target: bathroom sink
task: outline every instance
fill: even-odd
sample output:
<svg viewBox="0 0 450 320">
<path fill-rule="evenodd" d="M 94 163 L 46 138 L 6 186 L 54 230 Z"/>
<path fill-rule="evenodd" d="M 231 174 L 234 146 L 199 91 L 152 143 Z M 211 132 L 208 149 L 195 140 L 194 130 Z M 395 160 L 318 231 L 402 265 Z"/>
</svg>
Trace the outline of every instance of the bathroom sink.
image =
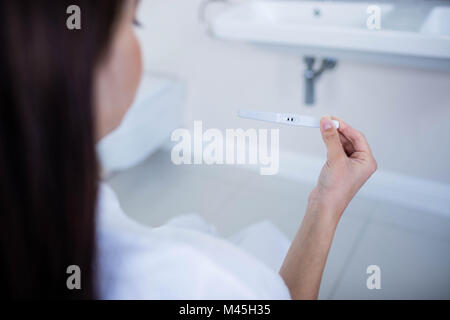
<svg viewBox="0 0 450 320">
<path fill-rule="evenodd" d="M 236 40 L 281 47 L 326 49 L 327 51 L 366 53 L 373 55 L 383 55 L 432 59 L 438 59 L 450 65 L 450 7 L 445 7 L 401 6 L 397 7 L 392 4 L 382 3 L 375 5 L 380 9 L 381 29 L 368 29 L 367 20 L 371 14 L 367 9 L 375 4 L 356 2 L 330 2 L 267 0 L 258 0 L 230 6 L 212 19 L 209 24 L 212 34 L 221 39 Z"/>
<path fill-rule="evenodd" d="M 277 1 L 252 1 L 237 9 L 235 18 L 248 18 L 254 23 L 261 24 L 271 24 L 280 26 L 309 28 L 313 27 L 318 28 L 342 28 L 361 29 L 366 28 L 366 12 L 368 5 L 361 3 L 343 3 L 339 4 L 333 3 L 301 2 Z M 384 14 L 392 10 L 392 5 L 383 5 L 381 8 Z"/>
</svg>

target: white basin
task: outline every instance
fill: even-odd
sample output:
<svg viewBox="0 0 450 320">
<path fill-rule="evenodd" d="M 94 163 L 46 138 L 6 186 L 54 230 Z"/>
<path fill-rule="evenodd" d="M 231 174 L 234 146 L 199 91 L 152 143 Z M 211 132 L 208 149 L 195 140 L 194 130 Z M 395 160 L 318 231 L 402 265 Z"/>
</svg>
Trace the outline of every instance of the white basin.
<svg viewBox="0 0 450 320">
<path fill-rule="evenodd" d="M 381 10 L 381 29 L 370 30 L 367 26 L 368 14 L 367 9 L 374 3 L 345 2 L 281 1 L 258 0 L 230 6 L 211 20 L 210 27 L 213 35 L 221 39 L 246 41 L 263 44 L 305 48 L 319 48 L 362 53 L 395 55 L 403 57 L 409 57 L 446 60 L 450 64 L 450 7 L 437 7 L 430 11 L 429 7 L 399 7 L 389 4 L 376 4 Z"/>
<path fill-rule="evenodd" d="M 369 5 L 362 3 L 343 3 L 339 4 L 333 3 L 301 2 L 277 1 L 253 1 L 243 5 L 235 11 L 236 15 L 235 18 L 249 18 L 252 22 L 262 24 L 267 23 L 279 25 L 309 27 L 332 28 L 349 28 L 360 29 L 366 27 L 366 11 Z M 383 14 L 392 10 L 392 5 L 382 5 Z"/>
</svg>

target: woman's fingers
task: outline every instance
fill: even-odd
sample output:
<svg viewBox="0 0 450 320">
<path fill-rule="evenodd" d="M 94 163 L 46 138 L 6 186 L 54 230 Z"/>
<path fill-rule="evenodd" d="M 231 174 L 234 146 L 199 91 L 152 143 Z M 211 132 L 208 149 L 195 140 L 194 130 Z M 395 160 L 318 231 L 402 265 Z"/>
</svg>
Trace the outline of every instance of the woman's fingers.
<svg viewBox="0 0 450 320">
<path fill-rule="evenodd" d="M 333 120 L 335 120 L 339 121 L 339 132 L 352 143 L 354 150 L 360 152 L 364 152 L 371 153 L 371 151 L 368 143 L 364 135 L 360 132 L 353 128 L 345 122 L 337 117 L 333 117 Z"/>
<path fill-rule="evenodd" d="M 377 163 L 372 153 L 369 145 L 364 135 L 337 117 L 333 117 L 333 120 L 337 120 L 340 124 L 339 128 L 339 132 L 346 139 L 351 143 L 354 150 L 351 155 L 351 158 L 356 159 L 363 159 L 367 165 L 366 167 L 371 174 L 377 170 Z"/>
<path fill-rule="evenodd" d="M 339 137 L 342 145 L 346 154 L 350 157 L 355 151 L 355 150 L 351 141 L 346 138 L 343 134 L 339 132 Z"/>
<path fill-rule="evenodd" d="M 339 134 L 332 121 L 330 117 L 326 116 L 321 119 L 321 124 L 320 126 L 323 139 L 325 144 L 327 148 L 327 156 L 328 160 L 333 161 L 341 157 L 345 156 L 344 150 L 339 137 Z"/>
<path fill-rule="evenodd" d="M 377 168 L 377 164 L 373 156 L 368 143 L 364 135 L 337 117 L 326 117 L 321 118 L 321 130 L 322 136 L 327 148 L 327 157 L 329 161 L 334 162 L 340 159 L 349 157 L 355 160 L 362 160 L 363 166 L 371 175 Z M 339 129 L 336 129 L 331 119 L 339 121 L 340 124 Z"/>
</svg>

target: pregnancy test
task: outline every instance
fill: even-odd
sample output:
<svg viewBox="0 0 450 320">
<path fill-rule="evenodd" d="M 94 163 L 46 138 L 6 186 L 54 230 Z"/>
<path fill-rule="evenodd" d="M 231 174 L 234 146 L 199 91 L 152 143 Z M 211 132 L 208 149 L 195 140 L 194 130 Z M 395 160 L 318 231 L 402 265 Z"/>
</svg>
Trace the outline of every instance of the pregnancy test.
<svg viewBox="0 0 450 320">
<path fill-rule="evenodd" d="M 282 124 L 294 126 L 308 127 L 315 128 L 320 128 L 320 120 L 316 118 L 309 116 L 300 115 L 289 113 L 285 113 L 265 112 L 245 110 L 240 110 L 238 114 L 241 118 L 263 121 Z M 333 119 L 332 121 L 337 129 L 339 128 L 339 122 Z"/>
</svg>

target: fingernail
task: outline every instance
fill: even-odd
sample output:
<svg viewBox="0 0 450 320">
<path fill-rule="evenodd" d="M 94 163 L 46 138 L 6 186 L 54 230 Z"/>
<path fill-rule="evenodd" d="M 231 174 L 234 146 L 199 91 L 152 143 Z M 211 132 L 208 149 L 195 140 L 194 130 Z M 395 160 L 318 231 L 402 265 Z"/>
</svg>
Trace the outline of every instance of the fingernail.
<svg viewBox="0 0 450 320">
<path fill-rule="evenodd" d="M 333 125 L 331 119 L 328 117 L 324 117 L 324 119 L 322 123 L 323 128 L 326 132 L 327 131 L 333 128 Z"/>
</svg>

